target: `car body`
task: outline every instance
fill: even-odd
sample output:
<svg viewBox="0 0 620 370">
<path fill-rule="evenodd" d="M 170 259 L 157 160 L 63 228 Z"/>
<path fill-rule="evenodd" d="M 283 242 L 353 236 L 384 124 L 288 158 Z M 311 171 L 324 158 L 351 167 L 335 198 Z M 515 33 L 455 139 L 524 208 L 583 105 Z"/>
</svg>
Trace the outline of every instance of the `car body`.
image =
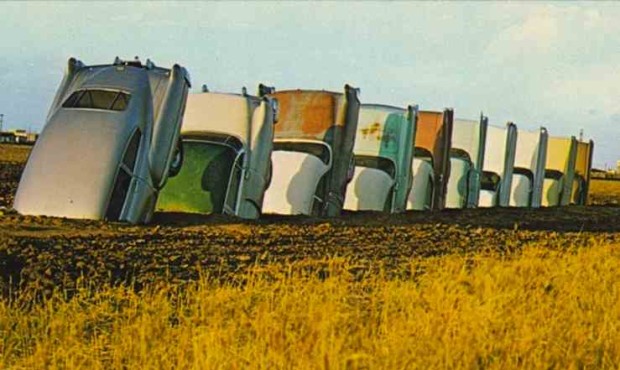
<svg viewBox="0 0 620 370">
<path fill-rule="evenodd" d="M 418 120 L 416 127 L 414 157 L 412 162 L 413 182 L 407 201 L 407 210 L 424 210 L 428 209 L 439 210 L 444 208 L 447 188 L 447 183 L 450 173 L 450 154 L 453 120 L 453 109 L 446 109 L 442 111 L 419 111 Z"/>
<path fill-rule="evenodd" d="M 519 207 L 531 207 L 536 208 L 541 207 L 547 149 L 548 134 L 546 128 L 542 127 L 538 130 L 534 131 L 529 131 L 519 130 L 517 140 L 515 158 L 511 188 L 510 206 Z"/>
<path fill-rule="evenodd" d="M 450 156 L 450 174 L 447 187 L 446 208 L 468 208 L 477 207 L 480 192 L 480 188 L 486 140 L 486 134 L 488 123 L 488 118 L 482 114 L 479 120 L 455 119 L 452 134 L 452 140 Z"/>
<path fill-rule="evenodd" d="M 353 178 L 347 187 L 344 208 L 348 210 L 364 210 L 383 211 L 391 213 L 403 212 L 406 207 L 407 198 L 412 182 L 412 170 L 413 148 L 417 115 L 417 106 L 410 106 L 406 109 L 391 106 L 371 104 L 362 104 L 359 113 L 358 128 L 353 151 L 355 158 L 355 167 Z"/>
<path fill-rule="evenodd" d="M 543 193 L 542 206 L 554 206 L 569 205 L 571 200 L 573 181 L 575 173 L 575 164 L 577 152 L 577 141 L 575 137 L 549 137 L 548 141 L 545 170 L 545 177 L 543 185 Z"/>
<path fill-rule="evenodd" d="M 165 184 L 177 142 L 190 81 L 185 69 L 176 64 L 170 69 L 157 67 L 149 61 L 144 65 L 137 61 L 123 61 L 118 58 L 110 65 L 87 66 L 72 57 L 65 75 L 50 109 L 45 126 L 34 147 L 23 172 L 16 195 L 14 207 L 21 214 L 87 219 L 121 220 L 133 223 L 148 222 L 153 212 L 159 189 Z"/>
<path fill-rule="evenodd" d="M 263 209 L 264 213 L 300 214 L 331 217 L 339 215 L 343 207 L 347 184 L 353 174 L 353 149 L 358 120 L 359 108 L 358 90 L 346 85 L 343 93 L 312 90 L 292 90 L 275 92 L 275 89 L 259 89 L 262 95 L 266 94 L 278 100 L 279 110 L 279 119 L 275 126 L 274 145 L 272 155 L 273 171 L 271 184 L 265 194 Z"/>
<path fill-rule="evenodd" d="M 479 207 L 491 207 L 498 206 L 507 207 L 509 204 L 514 163 L 515 159 L 517 136 L 517 128 L 514 123 L 508 122 L 505 127 L 499 127 L 488 125 L 487 130 L 483 170 L 481 181 L 480 195 L 478 203 Z"/>
<path fill-rule="evenodd" d="M 270 160 L 273 143 L 274 121 L 276 117 L 276 102 L 268 97 L 260 98 L 244 94 L 231 94 L 208 92 L 189 94 L 181 135 L 182 147 L 182 162 L 178 174 L 170 178 L 166 186 L 161 192 L 156 209 L 160 212 L 175 212 L 208 214 L 213 213 L 227 214 L 250 219 L 258 218 L 261 214 L 263 197 L 269 181 L 270 173 Z"/>
<path fill-rule="evenodd" d="M 587 142 L 579 141 L 577 143 L 577 151 L 575 163 L 575 173 L 573 181 L 572 198 L 571 203 L 579 205 L 587 205 L 589 189 L 591 166 L 592 168 L 592 158 L 594 147 L 594 142 L 591 140 Z"/>
</svg>

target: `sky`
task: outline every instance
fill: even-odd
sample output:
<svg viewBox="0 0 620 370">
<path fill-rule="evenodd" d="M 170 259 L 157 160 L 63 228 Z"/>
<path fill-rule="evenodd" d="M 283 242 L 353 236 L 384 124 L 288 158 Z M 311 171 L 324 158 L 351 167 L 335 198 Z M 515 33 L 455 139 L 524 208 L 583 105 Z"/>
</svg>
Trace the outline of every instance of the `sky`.
<svg viewBox="0 0 620 370">
<path fill-rule="evenodd" d="M 303 88 L 342 91 L 345 83 L 361 88 L 361 102 L 404 106 L 417 103 L 423 111 L 454 107 L 456 117 L 475 119 L 483 112 L 489 117 L 490 124 L 502 126 L 508 121 L 515 122 L 519 129 L 532 130 L 544 125 L 552 136 L 578 136 L 582 128 L 586 139 L 595 140 L 594 165 L 599 168 L 612 167 L 620 157 L 620 24 L 620 3 L 607 2 L 293 2 L 118 2 L 40 2 L 0 3 L 0 113 L 4 114 L 4 129 L 24 128 L 40 132 L 69 57 L 76 57 L 87 64 L 110 64 L 115 57 L 149 59 L 166 68 L 177 62 L 189 70 L 195 92 L 205 83 L 211 91 L 240 92 L 243 85 L 253 92 L 261 81 L 281 90 Z"/>
</svg>

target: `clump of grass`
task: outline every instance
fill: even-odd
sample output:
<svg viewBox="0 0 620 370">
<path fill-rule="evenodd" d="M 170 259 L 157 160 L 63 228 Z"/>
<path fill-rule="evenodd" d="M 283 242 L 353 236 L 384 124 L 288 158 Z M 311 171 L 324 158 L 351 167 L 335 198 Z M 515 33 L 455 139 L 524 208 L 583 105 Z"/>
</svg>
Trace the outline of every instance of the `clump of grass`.
<svg viewBox="0 0 620 370">
<path fill-rule="evenodd" d="M 181 286 L 165 283 L 149 285 L 139 292 L 126 287 L 91 287 L 83 281 L 70 300 L 59 290 L 41 303 L 31 304 L 26 291 L 14 300 L 0 300 L 0 368 L 80 368 L 99 369 L 122 368 L 266 369 L 281 368 L 320 369 L 357 368 L 616 368 L 620 363 L 620 304 L 620 251 L 615 245 L 572 250 L 553 250 L 531 247 L 509 257 L 495 253 L 466 256 L 451 255 L 411 260 L 400 265 L 401 274 L 386 274 L 379 261 L 361 277 L 349 259 L 304 260 L 286 265 L 257 266 L 234 281 L 223 282 L 204 275 L 199 281 Z"/>
</svg>

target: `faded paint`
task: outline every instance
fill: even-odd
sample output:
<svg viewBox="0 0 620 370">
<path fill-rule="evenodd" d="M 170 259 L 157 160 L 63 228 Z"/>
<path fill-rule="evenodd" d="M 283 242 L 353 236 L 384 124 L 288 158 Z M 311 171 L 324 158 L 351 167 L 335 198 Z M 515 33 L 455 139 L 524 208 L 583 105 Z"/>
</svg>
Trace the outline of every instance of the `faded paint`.
<svg viewBox="0 0 620 370">
<path fill-rule="evenodd" d="M 395 212 L 401 212 L 405 210 L 407 195 L 411 186 L 411 163 L 413 156 L 413 142 L 415 135 L 415 128 L 417 113 L 417 107 L 410 107 L 406 110 L 401 108 L 388 106 L 363 104 L 360 110 L 357 136 L 355 141 L 354 152 L 356 159 L 356 164 L 354 176 L 347 189 L 347 194 L 345 200 L 345 208 L 351 210 L 369 210 Z M 389 161 L 393 169 L 369 167 L 366 158 L 382 158 Z M 379 163 L 372 163 L 375 167 Z"/>
</svg>

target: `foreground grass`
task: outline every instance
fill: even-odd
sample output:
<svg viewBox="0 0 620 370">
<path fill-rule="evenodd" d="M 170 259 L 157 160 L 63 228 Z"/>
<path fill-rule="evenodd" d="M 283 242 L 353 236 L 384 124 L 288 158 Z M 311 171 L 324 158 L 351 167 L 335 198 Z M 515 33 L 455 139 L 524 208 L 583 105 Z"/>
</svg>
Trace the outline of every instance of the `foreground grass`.
<svg viewBox="0 0 620 370">
<path fill-rule="evenodd" d="M 89 288 L 85 282 L 72 299 L 67 299 L 59 291 L 43 302 L 33 304 L 26 291 L 13 301 L 0 300 L 0 368 L 64 368 L 69 369 L 154 368 L 264 368 L 336 369 L 341 368 L 616 368 L 620 363 L 620 250 L 613 245 L 562 251 L 531 247 L 509 257 L 496 254 L 465 256 L 452 255 L 412 260 L 403 266 L 402 278 L 386 278 L 380 266 L 364 276 L 355 275 L 355 268 L 345 259 L 334 258 L 322 261 L 302 261 L 287 265 L 258 266 L 235 282 L 219 283 L 206 277 L 183 287 L 163 284 L 150 286 L 138 293 L 123 287 Z"/>
</svg>

